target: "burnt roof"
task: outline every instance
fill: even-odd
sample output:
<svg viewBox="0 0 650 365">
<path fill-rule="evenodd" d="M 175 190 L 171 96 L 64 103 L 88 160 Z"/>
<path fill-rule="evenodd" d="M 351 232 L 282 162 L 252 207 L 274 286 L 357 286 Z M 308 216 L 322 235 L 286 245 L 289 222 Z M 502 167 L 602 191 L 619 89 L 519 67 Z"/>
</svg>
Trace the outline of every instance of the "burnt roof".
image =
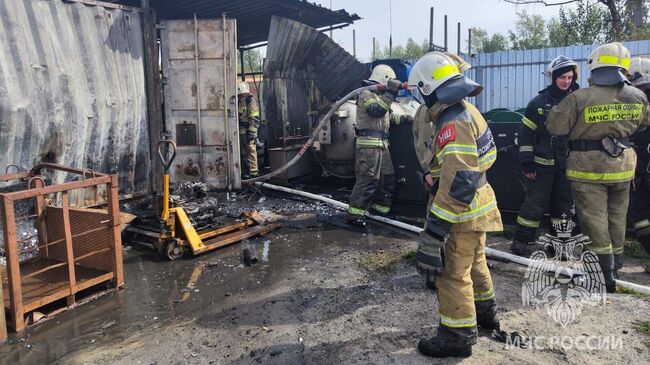
<svg viewBox="0 0 650 365">
<path fill-rule="evenodd" d="M 362 18 L 355 14 L 350 14 L 344 10 L 331 10 L 316 4 L 301 0 L 150 0 L 150 7 L 155 8 L 158 19 L 192 19 L 195 13 L 200 18 L 220 18 L 224 12 L 226 17 L 236 19 L 238 29 L 237 33 L 238 47 L 259 43 L 267 40 L 272 16 L 275 15 L 298 21 L 314 28 L 347 26 Z M 110 2 L 139 7 L 141 0 L 103 0 Z"/>
</svg>

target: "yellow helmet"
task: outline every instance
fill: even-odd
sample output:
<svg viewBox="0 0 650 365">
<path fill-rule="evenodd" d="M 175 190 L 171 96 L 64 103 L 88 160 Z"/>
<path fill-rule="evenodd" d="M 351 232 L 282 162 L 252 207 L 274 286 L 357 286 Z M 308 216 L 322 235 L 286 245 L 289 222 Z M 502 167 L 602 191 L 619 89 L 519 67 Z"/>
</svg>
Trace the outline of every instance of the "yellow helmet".
<svg viewBox="0 0 650 365">
<path fill-rule="evenodd" d="M 435 51 L 426 54 L 419 59 L 414 65 L 411 70 L 408 81 L 409 87 L 413 87 L 417 86 L 420 92 L 424 95 L 430 95 L 445 82 L 454 77 L 462 75 L 458 63 L 455 59 L 442 52 Z"/>
<path fill-rule="evenodd" d="M 244 81 L 240 81 L 237 85 L 237 95 L 245 94 L 246 93 L 250 93 L 250 91 L 248 83 Z"/>
<path fill-rule="evenodd" d="M 628 74 L 628 78 L 632 85 L 637 87 L 643 85 L 650 84 L 650 59 L 641 57 L 635 57 L 631 59 Z"/>
<path fill-rule="evenodd" d="M 379 64 L 373 68 L 371 75 L 369 78 L 370 81 L 374 81 L 380 84 L 386 84 L 389 79 L 395 79 L 396 75 L 394 71 L 390 66 L 383 64 Z"/>
<path fill-rule="evenodd" d="M 604 67 L 618 67 L 623 69 L 627 72 L 629 71 L 630 63 L 630 53 L 628 49 L 619 42 L 614 42 L 599 46 L 592 51 L 587 61 L 587 64 L 590 71 Z"/>
</svg>

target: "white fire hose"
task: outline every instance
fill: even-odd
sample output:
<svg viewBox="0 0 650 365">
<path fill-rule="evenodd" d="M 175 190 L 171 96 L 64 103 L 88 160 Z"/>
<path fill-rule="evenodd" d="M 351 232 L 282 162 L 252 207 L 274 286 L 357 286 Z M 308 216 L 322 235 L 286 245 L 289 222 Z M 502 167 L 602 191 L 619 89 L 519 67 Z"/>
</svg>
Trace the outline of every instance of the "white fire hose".
<svg viewBox="0 0 650 365">
<path fill-rule="evenodd" d="M 300 196 L 307 198 L 324 202 L 342 210 L 347 210 L 348 204 L 343 203 L 336 200 L 311 193 L 272 184 L 260 182 L 255 182 L 257 186 Z M 515 263 L 520 265 L 527 266 L 534 263 L 532 260 L 505 252 L 486 247 L 485 250 L 487 256 L 492 258 Z M 366 213 L 366 216 L 371 219 L 418 234 L 422 231 L 422 228 L 391 219 Z M 617 285 L 645 295 L 650 295 L 650 287 L 616 279 Z M 549 271 L 562 273 L 566 275 L 566 268 L 556 265 L 543 265 Z M 573 271 L 574 274 L 580 274 L 579 272 Z"/>
</svg>

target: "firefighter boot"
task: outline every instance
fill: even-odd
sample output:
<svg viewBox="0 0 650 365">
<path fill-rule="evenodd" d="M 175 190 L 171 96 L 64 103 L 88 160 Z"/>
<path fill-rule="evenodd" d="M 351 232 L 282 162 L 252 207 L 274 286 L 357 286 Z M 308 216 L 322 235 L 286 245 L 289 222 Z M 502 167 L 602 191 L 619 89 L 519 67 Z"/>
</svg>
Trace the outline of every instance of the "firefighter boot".
<svg viewBox="0 0 650 365">
<path fill-rule="evenodd" d="M 511 249 L 512 253 L 513 253 L 519 256 L 526 257 L 530 257 L 532 253 L 536 251 L 537 249 L 537 245 L 533 243 L 527 243 L 515 240 L 512 242 Z"/>
<path fill-rule="evenodd" d="M 475 305 L 478 325 L 482 328 L 492 330 L 500 330 L 500 323 L 497 314 L 497 307 L 496 302 L 493 298 L 489 300 L 481 301 L 475 301 Z"/>
<path fill-rule="evenodd" d="M 616 284 L 614 274 L 614 255 L 611 253 L 607 254 L 598 254 L 599 263 L 604 277 L 606 289 L 607 293 L 616 293 Z"/>
<path fill-rule="evenodd" d="M 452 357 L 468 357 L 472 355 L 472 345 L 476 343 L 477 339 L 477 327 L 451 328 L 446 326 L 440 325 L 436 336 L 428 339 L 421 339 L 418 344 L 418 350 L 423 354 L 428 356 L 437 358 Z"/>
<path fill-rule="evenodd" d="M 618 272 L 623 266 L 623 255 L 621 254 L 614 254 L 614 270 L 613 274 L 616 279 L 618 279 Z"/>
</svg>

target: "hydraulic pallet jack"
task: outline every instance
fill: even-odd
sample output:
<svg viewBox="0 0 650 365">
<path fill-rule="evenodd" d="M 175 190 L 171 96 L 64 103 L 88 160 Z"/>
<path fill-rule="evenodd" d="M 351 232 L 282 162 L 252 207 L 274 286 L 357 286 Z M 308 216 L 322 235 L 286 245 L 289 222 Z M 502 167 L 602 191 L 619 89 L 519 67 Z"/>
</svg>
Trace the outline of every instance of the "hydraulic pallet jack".
<svg viewBox="0 0 650 365">
<path fill-rule="evenodd" d="M 196 230 L 190 218 L 183 207 L 170 207 L 169 176 L 169 169 L 176 155 L 176 145 L 173 141 L 164 139 L 158 142 L 158 153 L 164 168 L 162 210 L 159 215 L 160 231 L 157 233 L 146 227 L 133 226 L 126 229 L 131 242 L 152 247 L 164 258 L 175 260 L 183 257 L 187 252 L 195 256 L 235 243 L 248 238 L 269 233 L 279 227 L 277 224 L 272 224 L 268 222 L 256 212 L 243 212 L 240 221 L 233 223 L 199 231 Z M 143 242 L 142 237 L 148 238 Z"/>
</svg>

